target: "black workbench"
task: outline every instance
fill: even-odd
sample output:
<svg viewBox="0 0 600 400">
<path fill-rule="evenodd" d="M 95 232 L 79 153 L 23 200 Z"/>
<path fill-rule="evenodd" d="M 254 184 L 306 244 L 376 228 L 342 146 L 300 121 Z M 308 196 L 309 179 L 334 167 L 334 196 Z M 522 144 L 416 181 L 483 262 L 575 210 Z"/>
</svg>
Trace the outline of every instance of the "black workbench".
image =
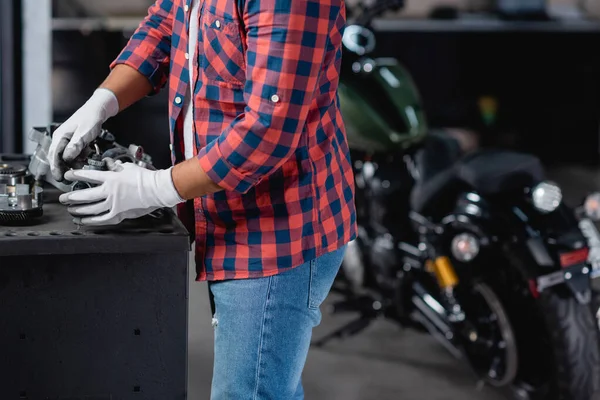
<svg viewBox="0 0 600 400">
<path fill-rule="evenodd" d="M 146 218 L 122 223 L 118 228 L 77 228 L 63 205 L 51 203 L 44 206 L 44 217 L 37 225 L 0 227 L 0 399 L 68 400 L 182 400 L 186 398 L 188 265 L 189 246 L 188 233 L 178 219 L 169 211 L 160 218 Z"/>
</svg>

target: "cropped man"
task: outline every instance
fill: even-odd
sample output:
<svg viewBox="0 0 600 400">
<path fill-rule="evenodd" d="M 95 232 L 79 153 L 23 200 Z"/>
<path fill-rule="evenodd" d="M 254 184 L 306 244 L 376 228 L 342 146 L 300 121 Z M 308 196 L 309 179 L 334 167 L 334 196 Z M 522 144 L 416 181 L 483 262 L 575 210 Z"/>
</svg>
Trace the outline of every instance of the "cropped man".
<svg viewBox="0 0 600 400">
<path fill-rule="evenodd" d="M 111 68 L 111 73 L 90 99 L 55 132 L 49 155 L 54 179 L 81 180 L 100 184 L 94 188 L 65 194 L 60 198 L 83 225 L 108 225 L 147 214 L 157 208 L 179 206 L 180 216 L 195 232 L 197 280 L 207 280 L 215 301 L 215 359 L 211 399 L 302 399 L 301 375 L 307 355 L 312 329 L 320 320 L 319 306 L 327 295 L 340 266 L 346 244 L 356 236 L 353 177 L 344 127 L 339 109 L 338 88 L 345 9 L 344 0 L 157 0 Z M 169 92 L 169 123 L 174 168 L 152 172 L 132 164 L 109 163 L 111 171 L 68 170 L 68 163 L 99 135 L 102 123 L 145 96 L 159 91 L 166 84 Z"/>
</svg>

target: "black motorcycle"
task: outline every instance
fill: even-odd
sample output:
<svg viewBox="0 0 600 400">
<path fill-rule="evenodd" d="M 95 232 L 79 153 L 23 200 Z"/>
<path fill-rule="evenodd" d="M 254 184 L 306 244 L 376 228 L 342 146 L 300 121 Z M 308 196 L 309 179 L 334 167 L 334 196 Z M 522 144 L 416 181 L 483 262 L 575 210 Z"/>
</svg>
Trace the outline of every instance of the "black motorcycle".
<svg viewBox="0 0 600 400">
<path fill-rule="evenodd" d="M 590 262 L 590 246 L 579 225 L 577 212 L 564 204 L 560 187 L 547 179 L 540 161 L 532 155 L 498 149 L 485 149 L 464 154 L 456 140 L 443 132 L 432 132 L 427 126 L 417 90 L 407 71 L 394 59 L 369 57 L 376 41 L 369 24 L 372 18 L 392 6 L 398 7 L 399 1 L 384 1 L 360 10 L 355 22 L 348 25 L 344 37 L 346 53 L 340 87 L 340 101 L 347 128 L 355 171 L 359 237 L 349 245 L 335 289 L 346 297 L 334 305 L 333 311 L 359 311 L 359 319 L 314 343 L 321 346 L 333 338 L 356 334 L 378 317 L 390 318 L 404 325 L 427 331 L 457 357 L 466 361 L 482 380 L 493 386 L 511 388 L 517 399 L 588 400 L 600 387 L 600 360 L 599 331 L 592 307 L 592 280 L 600 274 L 595 262 Z"/>
</svg>

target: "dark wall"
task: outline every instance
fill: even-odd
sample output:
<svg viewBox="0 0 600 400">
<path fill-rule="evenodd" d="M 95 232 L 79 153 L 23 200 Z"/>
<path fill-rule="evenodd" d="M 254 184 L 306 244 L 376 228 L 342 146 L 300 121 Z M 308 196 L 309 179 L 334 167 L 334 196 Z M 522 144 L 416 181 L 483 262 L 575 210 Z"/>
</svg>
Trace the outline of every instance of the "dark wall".
<svg viewBox="0 0 600 400">
<path fill-rule="evenodd" d="M 496 32 L 440 33 L 405 32 L 378 34 L 378 54 L 397 57 L 409 68 L 421 90 L 427 112 L 434 126 L 442 120 L 444 112 L 452 102 L 464 100 L 474 101 L 481 95 L 492 95 L 499 100 L 498 124 L 487 133 L 484 141 L 505 143 L 513 135 L 519 149 L 533 152 L 543 157 L 546 162 L 573 162 L 594 163 L 598 162 L 600 115 L 600 53 L 594 50 L 600 41 L 600 33 L 565 33 L 549 32 L 527 33 Z"/>
<path fill-rule="evenodd" d="M 600 112 L 600 52 L 594 50 L 600 41 L 600 33 L 543 33 L 478 32 L 458 33 L 399 32 L 378 34 L 377 56 L 396 56 L 409 68 L 421 90 L 426 111 L 433 126 L 442 124 L 452 105 L 459 101 L 473 101 L 482 94 L 498 97 L 500 106 L 497 124 L 484 133 L 484 142 L 506 145 L 510 143 L 519 149 L 534 152 L 548 162 L 569 162 L 598 163 Z M 54 90 L 55 120 L 64 120 L 84 102 L 108 73 L 108 66 L 128 40 L 122 34 L 97 32 L 87 35 L 74 32 L 54 32 Z M 109 122 L 107 126 L 125 143 L 133 142 L 144 145 L 155 158 L 158 167 L 170 165 L 166 90 L 157 96 L 145 99 Z"/>
</svg>

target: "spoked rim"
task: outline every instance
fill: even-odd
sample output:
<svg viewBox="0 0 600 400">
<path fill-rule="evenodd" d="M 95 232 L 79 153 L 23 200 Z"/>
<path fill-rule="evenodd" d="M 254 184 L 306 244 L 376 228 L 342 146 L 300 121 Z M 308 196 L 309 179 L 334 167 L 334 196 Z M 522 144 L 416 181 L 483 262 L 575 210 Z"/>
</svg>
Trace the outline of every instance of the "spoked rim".
<svg viewBox="0 0 600 400">
<path fill-rule="evenodd" d="M 490 287 L 483 283 L 477 283 L 473 289 L 475 298 L 470 300 L 466 315 L 467 319 L 474 329 L 467 330 L 465 349 L 470 362 L 484 381 L 495 387 L 506 386 L 513 382 L 517 374 L 518 366 L 518 353 L 514 331 L 511 325 L 506 312 L 499 299 Z"/>
</svg>

